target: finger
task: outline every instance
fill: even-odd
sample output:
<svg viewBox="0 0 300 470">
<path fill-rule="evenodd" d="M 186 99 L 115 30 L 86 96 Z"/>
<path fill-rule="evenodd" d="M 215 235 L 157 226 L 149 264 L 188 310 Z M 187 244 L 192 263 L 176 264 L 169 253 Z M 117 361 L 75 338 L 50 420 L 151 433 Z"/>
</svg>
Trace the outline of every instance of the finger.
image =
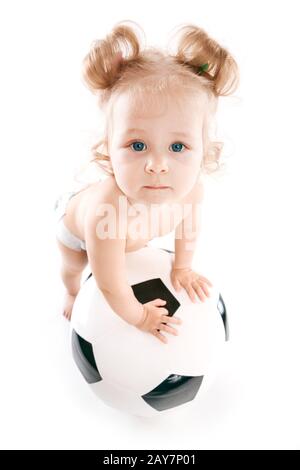
<svg viewBox="0 0 300 470">
<path fill-rule="evenodd" d="M 163 315 L 168 316 L 168 312 L 169 313 L 167 309 L 162 307 L 161 306 L 160 310 Z"/>
<path fill-rule="evenodd" d="M 155 336 L 162 342 L 166 344 L 168 343 L 168 341 L 166 337 L 159 332 L 160 331 L 155 330 L 155 332 L 153 332 L 154 336 Z"/>
<path fill-rule="evenodd" d="M 177 317 L 167 316 L 163 316 L 162 318 L 162 322 L 163 321 L 167 323 L 181 324 L 182 324 L 182 320 L 181 319 Z"/>
<path fill-rule="evenodd" d="M 161 306 L 166 304 L 166 301 L 162 299 L 158 298 L 159 299 L 156 299 L 152 301 L 153 305 L 157 306 Z"/>
<path fill-rule="evenodd" d="M 208 285 L 212 287 L 213 285 L 208 279 L 203 276 L 200 276 L 201 280 L 202 280 L 208 284 Z"/>
<path fill-rule="evenodd" d="M 176 280 L 173 280 L 173 286 L 176 292 L 179 292 L 181 290 L 181 286 L 178 280 L 174 279 Z"/>
<path fill-rule="evenodd" d="M 205 295 L 202 289 L 202 286 L 198 285 L 200 284 L 195 283 L 193 286 L 195 291 L 196 291 L 197 294 L 200 299 L 200 300 L 204 302 L 206 300 Z"/>
<path fill-rule="evenodd" d="M 210 297 L 210 293 L 206 285 L 205 284 L 201 284 L 200 286 L 204 293 L 207 297 Z M 201 281 L 196 281 L 199 282 L 201 283 Z"/>
<path fill-rule="evenodd" d="M 172 334 L 176 336 L 178 336 L 178 331 L 175 329 L 165 324 L 161 324 L 160 326 L 160 330 L 162 330 L 168 333 Z"/>
<path fill-rule="evenodd" d="M 189 286 L 189 287 L 186 288 L 188 294 L 193 303 L 196 303 L 196 299 L 195 292 L 193 288 Z"/>
</svg>

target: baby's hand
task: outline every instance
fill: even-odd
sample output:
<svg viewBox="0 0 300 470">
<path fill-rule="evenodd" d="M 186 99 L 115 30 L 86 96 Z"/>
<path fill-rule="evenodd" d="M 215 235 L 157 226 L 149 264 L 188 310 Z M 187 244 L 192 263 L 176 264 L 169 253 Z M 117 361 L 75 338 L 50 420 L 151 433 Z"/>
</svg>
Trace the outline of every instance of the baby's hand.
<svg viewBox="0 0 300 470">
<path fill-rule="evenodd" d="M 178 335 L 178 331 L 166 323 L 181 324 L 181 320 L 179 318 L 175 318 L 168 315 L 168 309 L 161 307 L 166 304 L 166 301 L 161 299 L 156 299 L 143 305 L 144 312 L 144 316 L 142 320 L 136 327 L 143 331 L 149 332 L 158 338 L 162 342 L 166 343 L 168 342 L 167 338 L 159 331 L 164 331 L 170 333 L 174 335 Z"/>
<path fill-rule="evenodd" d="M 196 303 L 196 293 L 201 301 L 205 301 L 206 297 L 209 297 L 210 295 L 208 288 L 208 286 L 212 287 L 212 283 L 207 279 L 203 276 L 200 275 L 189 268 L 172 268 L 171 275 L 171 281 L 174 288 L 178 293 L 183 286 L 185 288 L 192 302 Z"/>
</svg>

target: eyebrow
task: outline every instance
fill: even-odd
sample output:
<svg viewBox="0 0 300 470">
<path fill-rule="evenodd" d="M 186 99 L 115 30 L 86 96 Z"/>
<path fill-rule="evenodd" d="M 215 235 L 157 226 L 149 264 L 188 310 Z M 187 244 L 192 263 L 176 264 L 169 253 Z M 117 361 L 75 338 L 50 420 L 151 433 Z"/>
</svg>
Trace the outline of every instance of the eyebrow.
<svg viewBox="0 0 300 470">
<path fill-rule="evenodd" d="M 143 129 L 135 128 L 128 128 L 123 134 L 124 136 L 128 134 L 133 133 L 139 132 L 141 133 L 145 133 L 147 132 Z M 191 134 L 180 131 L 173 131 L 169 134 L 181 136 L 183 137 L 190 138 L 192 137 Z"/>
</svg>

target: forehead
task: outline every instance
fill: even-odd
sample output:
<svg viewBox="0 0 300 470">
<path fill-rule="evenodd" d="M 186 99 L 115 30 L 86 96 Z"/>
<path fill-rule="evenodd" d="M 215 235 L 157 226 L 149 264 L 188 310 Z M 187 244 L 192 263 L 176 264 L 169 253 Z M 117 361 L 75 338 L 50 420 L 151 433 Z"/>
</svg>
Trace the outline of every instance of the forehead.
<svg viewBox="0 0 300 470">
<path fill-rule="evenodd" d="M 127 93 L 123 93 L 116 98 L 112 110 L 113 127 L 118 133 L 122 133 L 131 128 L 146 128 L 152 125 L 163 125 L 165 129 L 170 127 L 170 131 L 183 129 L 188 127 L 191 133 L 195 127 L 199 131 L 199 124 L 203 119 L 206 109 L 206 100 L 204 96 L 199 95 L 167 93 L 145 93 L 144 96 L 135 96 L 134 99 Z"/>
</svg>

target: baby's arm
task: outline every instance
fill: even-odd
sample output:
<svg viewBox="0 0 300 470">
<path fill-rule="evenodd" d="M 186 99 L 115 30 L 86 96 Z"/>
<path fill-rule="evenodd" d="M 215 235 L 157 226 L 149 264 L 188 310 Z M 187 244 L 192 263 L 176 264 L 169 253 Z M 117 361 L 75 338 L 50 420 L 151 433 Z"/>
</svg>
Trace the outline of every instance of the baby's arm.
<svg viewBox="0 0 300 470">
<path fill-rule="evenodd" d="M 87 253 L 91 269 L 96 281 L 98 287 L 102 292 L 113 311 L 126 321 L 144 331 L 152 333 L 162 342 L 168 342 L 160 330 L 177 335 L 177 331 L 166 323 L 180 324 L 179 318 L 167 317 L 168 312 L 163 306 L 166 302 L 161 299 L 157 299 L 142 305 L 136 298 L 131 287 L 128 283 L 126 276 L 126 269 L 125 256 L 126 240 L 125 236 L 119 236 L 120 221 L 122 225 L 123 234 L 126 234 L 127 214 L 120 215 L 117 208 L 115 210 L 116 218 L 112 221 L 115 232 L 114 237 L 102 239 L 97 235 L 97 226 L 101 220 L 101 216 L 95 216 L 95 208 L 92 207 L 87 213 L 85 221 L 85 237 Z M 116 207 L 115 203 L 112 207 Z"/>
<path fill-rule="evenodd" d="M 126 321 L 131 324 L 135 325 L 139 323 L 143 317 L 143 306 L 135 297 L 132 289 L 126 280 L 125 261 L 126 238 L 117 237 L 118 234 L 111 233 L 110 238 L 102 239 L 97 235 L 97 227 L 101 222 L 101 215 L 95 215 L 96 211 L 91 208 L 86 215 L 85 224 L 85 237 L 87 253 L 91 269 L 98 287 L 102 292 L 113 310 Z M 110 221 L 112 229 L 118 231 L 119 222 L 118 221 L 119 214 L 117 209 L 115 209 L 115 220 Z"/>
<path fill-rule="evenodd" d="M 211 282 L 203 276 L 193 271 L 191 267 L 193 258 L 200 229 L 200 217 L 201 203 L 203 199 L 203 189 L 201 185 L 197 185 L 194 190 L 191 205 L 191 210 L 176 228 L 175 233 L 175 251 L 174 262 L 172 267 L 171 276 L 172 284 L 176 291 L 180 291 L 181 287 L 185 288 L 191 299 L 194 303 L 196 300 L 196 294 L 203 302 L 210 294 L 207 286 L 212 286 Z"/>
<path fill-rule="evenodd" d="M 193 189 L 192 197 L 190 203 L 190 211 L 176 228 L 175 233 L 175 257 L 173 267 L 177 269 L 191 268 L 192 261 L 200 229 L 200 217 L 201 203 L 203 199 L 203 190 L 202 185 L 198 184 Z"/>
</svg>

